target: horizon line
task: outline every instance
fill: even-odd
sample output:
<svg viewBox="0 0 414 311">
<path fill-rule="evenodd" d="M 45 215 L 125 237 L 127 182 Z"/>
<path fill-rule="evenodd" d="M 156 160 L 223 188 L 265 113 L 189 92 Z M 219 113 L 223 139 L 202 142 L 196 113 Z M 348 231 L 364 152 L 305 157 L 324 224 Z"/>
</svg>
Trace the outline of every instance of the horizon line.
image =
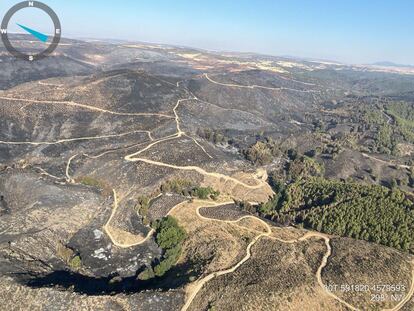
<svg viewBox="0 0 414 311">
<path fill-rule="evenodd" d="M 389 59 L 381 60 L 374 60 L 370 63 L 359 63 L 349 62 L 332 59 L 312 57 L 292 55 L 282 55 L 247 51 L 218 49 L 210 49 L 178 44 L 133 40 L 110 38 L 103 38 L 73 35 L 63 36 L 63 34 L 61 39 L 77 40 L 85 42 L 93 40 L 113 44 L 109 41 L 118 41 L 128 43 L 136 43 L 152 45 L 168 46 L 176 48 L 197 50 L 214 53 L 230 53 L 247 54 L 261 56 L 266 56 L 283 58 L 290 59 L 295 59 L 303 61 L 316 62 L 328 62 L 333 64 L 351 66 L 373 66 L 386 67 L 409 68 L 414 67 L 414 64 L 400 64 Z M 14 34 L 26 36 L 30 36 L 29 34 L 18 32 L 12 32 L 9 34 Z"/>
</svg>

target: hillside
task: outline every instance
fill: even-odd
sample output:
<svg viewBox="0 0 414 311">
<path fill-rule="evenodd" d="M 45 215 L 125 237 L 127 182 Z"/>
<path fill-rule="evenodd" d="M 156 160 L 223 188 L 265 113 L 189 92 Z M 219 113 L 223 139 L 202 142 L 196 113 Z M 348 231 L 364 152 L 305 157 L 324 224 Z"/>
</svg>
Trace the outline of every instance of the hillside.
<svg viewBox="0 0 414 311">
<path fill-rule="evenodd" d="M 414 108 L 414 75 L 376 67 L 333 64 L 251 54 L 223 53 L 152 44 L 92 42 L 65 40 L 54 55 L 31 65 L 8 57 L 1 50 L 0 107 L 0 300 L 5 311 L 15 308 L 48 310 L 52 301 L 54 308 L 68 310 L 387 310 L 412 310 L 414 286 L 413 238 L 414 140 L 412 135 Z"/>
</svg>

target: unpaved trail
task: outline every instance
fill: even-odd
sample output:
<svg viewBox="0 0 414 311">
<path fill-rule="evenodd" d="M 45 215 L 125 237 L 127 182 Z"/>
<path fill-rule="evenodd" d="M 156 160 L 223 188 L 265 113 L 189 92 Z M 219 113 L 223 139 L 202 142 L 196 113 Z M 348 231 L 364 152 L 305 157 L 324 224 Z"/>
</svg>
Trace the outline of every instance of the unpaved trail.
<svg viewBox="0 0 414 311">
<path fill-rule="evenodd" d="M 113 189 L 113 194 L 114 204 L 110 217 L 106 223 L 103 227 L 104 230 L 107 234 L 113 244 L 121 248 L 128 248 L 142 244 L 149 240 L 153 235 L 156 231 L 152 228 L 147 234 L 141 241 L 133 243 L 122 243 L 118 242 L 111 232 L 111 229 L 110 224 L 112 220 L 115 215 L 119 205 L 119 200 L 117 196 L 117 193 L 115 189 Z M 187 203 L 189 203 L 185 201 L 183 202 L 178 204 L 173 207 L 166 215 L 166 216 L 170 215 L 173 211 L 177 209 L 182 205 Z"/>
<path fill-rule="evenodd" d="M 350 309 L 354 311 L 358 311 L 360 310 L 356 308 L 348 303 L 344 300 L 334 294 L 330 291 L 326 289 L 322 279 L 322 271 L 326 266 L 328 262 L 328 260 L 332 253 L 332 250 L 330 244 L 330 239 L 326 236 L 320 233 L 316 232 L 309 232 L 302 237 L 297 240 L 302 241 L 303 241 L 310 238 L 315 237 L 323 239 L 325 243 L 327 250 L 322 259 L 322 261 L 316 273 L 316 277 L 320 287 L 324 289 L 326 294 L 327 294 L 336 300 Z"/>
<path fill-rule="evenodd" d="M 386 111 L 382 110 L 383 115 L 385 116 L 387 120 L 387 124 L 392 124 L 394 120 Z"/>
<path fill-rule="evenodd" d="M 200 143 L 194 138 L 186 134 L 185 135 L 185 136 L 191 139 L 210 159 L 214 159 L 213 158 Z"/>
<path fill-rule="evenodd" d="M 141 241 L 133 243 L 121 243 L 116 240 L 112 234 L 110 224 L 112 220 L 115 215 L 118 208 L 118 200 L 117 193 L 114 189 L 113 191 L 113 195 L 114 203 L 110 217 L 107 222 L 103 227 L 103 228 L 105 232 L 108 236 L 113 244 L 121 248 L 127 248 L 139 245 L 144 243 L 151 238 L 155 231 L 154 229 L 151 229 L 145 237 L 143 237 Z"/>
<path fill-rule="evenodd" d="M 257 85 L 243 85 L 227 83 L 222 83 L 214 80 L 209 77 L 207 73 L 205 73 L 204 76 L 208 81 L 212 83 L 217 85 L 236 88 L 255 89 L 262 89 L 276 91 L 285 91 L 283 90 L 290 91 L 306 93 L 320 93 L 320 91 L 314 90 L 303 90 L 284 87 L 269 87 Z"/>
<path fill-rule="evenodd" d="M 42 81 L 38 81 L 38 84 L 43 86 L 47 86 L 59 88 L 63 87 L 63 84 L 55 84 Z"/>
<path fill-rule="evenodd" d="M 182 99 L 178 100 L 174 108 L 173 107 L 173 112 L 175 116 L 176 126 L 177 130 L 177 134 L 176 132 L 177 137 L 180 137 L 186 133 L 182 131 L 180 125 L 180 119 L 177 110 L 178 109 L 181 102 L 191 100 L 191 98 L 189 99 Z"/>
<path fill-rule="evenodd" d="M 143 162 L 149 164 L 158 166 L 167 167 L 179 170 L 191 171 L 195 171 L 199 173 L 204 176 L 208 176 L 217 178 L 227 180 L 242 186 L 249 189 L 258 189 L 266 185 L 262 182 L 260 182 L 256 185 L 252 186 L 238 180 L 234 178 L 220 173 L 208 172 L 201 168 L 197 166 L 179 166 L 162 162 L 151 160 L 150 159 L 137 157 L 140 154 L 148 150 L 157 144 L 170 140 L 182 137 L 184 135 L 188 136 L 182 129 L 181 131 L 180 120 L 177 110 L 181 102 L 196 99 L 194 98 L 187 99 L 182 99 L 178 100 L 173 110 L 175 117 L 177 132 L 174 134 L 153 142 L 146 147 L 134 153 L 125 156 L 124 160 L 131 162 Z M 207 152 L 200 144 L 196 142 L 197 145 L 211 158 L 213 158 Z"/>
<path fill-rule="evenodd" d="M 246 250 L 246 256 L 239 262 L 231 268 L 217 272 L 214 272 L 197 281 L 191 286 L 188 287 L 187 300 L 181 311 L 186 311 L 190 306 L 196 296 L 207 282 L 218 276 L 234 272 L 236 270 L 251 257 L 251 247 L 261 238 L 267 238 L 285 243 L 292 244 L 307 240 L 311 238 L 319 238 L 324 240 L 326 247 L 326 251 L 322 259 L 322 261 L 316 272 L 316 278 L 319 285 L 325 292 L 325 293 L 351 310 L 356 311 L 360 310 L 347 302 L 330 291 L 326 289 L 322 279 L 322 270 L 326 267 L 328 260 L 332 253 L 332 249 L 330 245 L 330 238 L 324 234 L 317 232 L 309 232 L 297 239 L 285 240 L 272 236 L 272 229 L 268 223 L 257 217 L 249 215 L 243 216 L 236 220 L 226 220 L 214 219 L 203 216 L 199 213 L 200 208 L 207 206 L 200 206 L 195 210 L 198 217 L 205 221 L 215 221 L 233 224 L 236 224 L 244 219 L 250 218 L 260 221 L 266 228 L 266 233 L 262 233 L 256 236 L 248 246 Z M 383 309 L 383 311 L 398 311 L 414 296 L 414 259 L 411 263 L 412 267 L 411 286 L 409 291 L 403 300 L 402 300 L 394 307 L 390 309 Z M 223 203 L 211 204 L 206 205 L 209 207 L 226 205 L 232 202 L 221 202 Z M 255 229 L 250 229 L 253 231 L 258 231 Z"/>
<path fill-rule="evenodd" d="M 208 172 L 201 168 L 197 166 L 179 166 L 151 160 L 144 158 L 135 158 L 127 156 L 125 159 L 132 162 L 142 162 L 153 165 L 171 168 L 173 169 L 189 171 L 194 171 L 204 176 L 208 176 L 226 180 L 230 181 L 234 183 L 242 186 L 248 189 L 259 189 L 266 185 L 262 184 L 264 183 L 259 183 L 255 185 L 249 185 L 235 178 L 223 174 L 212 172 Z"/>
<path fill-rule="evenodd" d="M 198 143 L 195 139 L 184 132 L 181 128 L 180 122 L 180 118 L 177 110 L 182 102 L 196 99 L 194 98 L 188 98 L 186 99 L 179 99 L 173 109 L 173 112 L 176 125 L 176 133 L 154 141 L 150 144 L 144 148 L 136 152 L 126 156 L 124 158 L 126 161 L 135 162 L 137 161 L 134 157 L 148 150 L 154 146 L 158 144 L 166 141 L 175 139 L 180 138 L 183 136 L 185 136 L 193 140 L 196 145 L 201 148 L 204 153 L 210 158 L 213 158 L 205 149 L 202 145 Z"/>
<path fill-rule="evenodd" d="M 70 175 L 70 165 L 73 160 L 79 155 L 77 154 L 73 155 L 69 158 L 69 159 L 67 163 L 65 172 L 66 176 L 66 179 L 68 183 L 75 183 L 75 182 Z"/>
<path fill-rule="evenodd" d="M 181 128 L 179 115 L 177 111 L 182 102 L 195 99 L 196 98 L 191 98 L 187 99 L 179 99 L 173 109 L 173 112 L 175 116 L 176 128 L 177 129 L 176 133 L 152 142 L 144 148 L 134 153 L 128 155 L 124 157 L 125 160 L 131 162 L 138 162 L 138 161 L 154 165 L 168 167 L 175 169 L 188 171 L 191 170 L 195 171 L 205 176 L 215 177 L 215 178 L 227 180 L 249 189 L 258 189 L 268 184 L 263 179 L 267 174 L 263 174 L 261 179 L 257 178 L 258 184 L 253 186 L 244 183 L 235 178 L 223 174 L 208 172 L 197 166 L 178 166 L 143 158 L 135 158 L 140 154 L 158 144 L 170 140 L 179 138 L 185 135 L 191 139 L 211 158 L 213 158 L 207 152 L 204 147 L 199 144 L 195 139 L 187 135 Z M 110 223 L 116 212 L 118 205 L 118 201 L 115 190 L 113 190 L 114 194 L 114 207 L 111 216 L 106 224 L 105 223 L 104 229 L 110 238 L 113 244 L 119 247 L 126 248 L 138 245 L 143 243 L 149 239 L 153 235 L 155 231 L 152 229 L 142 241 L 134 243 L 118 243 L 110 231 Z M 69 171 L 70 163 L 76 156 L 75 154 L 68 162 L 66 171 L 67 173 L 68 180 L 73 181 L 70 177 L 68 171 Z M 178 204 L 166 214 L 168 215 L 182 204 Z"/>
<path fill-rule="evenodd" d="M 408 165 L 396 164 L 392 162 L 383 160 L 367 154 L 366 153 L 362 153 L 363 157 L 368 158 L 375 161 L 392 166 L 394 166 L 406 169 L 411 169 L 412 167 Z"/>
<path fill-rule="evenodd" d="M 53 145 L 67 143 L 69 142 L 86 141 L 98 140 L 112 138 L 118 138 L 134 134 L 141 133 L 146 133 L 149 137 L 151 140 L 151 135 L 149 131 L 139 130 L 134 130 L 136 131 L 126 132 L 127 133 L 113 134 L 96 136 L 80 137 L 74 138 L 62 139 L 55 141 L 50 142 L 44 141 L 37 142 L 29 141 L 25 142 L 5 141 L 1 141 L 0 139 L 0 144 L 17 145 Z"/>
<path fill-rule="evenodd" d="M 231 273 L 235 271 L 248 260 L 250 259 L 251 255 L 251 250 L 252 246 L 256 244 L 257 241 L 266 236 L 270 236 L 272 232 L 270 226 L 260 219 L 253 216 L 246 216 L 234 221 L 230 221 L 212 220 L 215 221 L 219 221 L 227 223 L 236 223 L 243 219 L 249 218 L 253 218 L 258 220 L 265 224 L 266 232 L 255 236 L 252 240 L 248 245 L 246 249 L 246 255 L 236 264 L 232 267 L 228 269 L 212 273 L 208 275 L 203 278 L 198 280 L 193 284 L 192 283 L 190 289 L 187 295 L 186 302 L 180 311 L 186 311 L 190 306 L 193 300 L 205 284 L 214 278 L 223 275 Z M 220 202 L 207 205 L 210 207 L 216 206 L 220 206 L 234 202 Z M 212 221 L 211 219 L 204 217 L 199 214 L 199 209 L 204 206 L 199 206 L 196 210 L 197 216 L 204 220 Z M 202 201 L 195 201 L 198 202 L 204 202 Z"/>
<path fill-rule="evenodd" d="M 38 166 L 36 166 L 33 168 L 39 170 L 41 175 L 44 175 L 57 180 L 65 180 L 65 178 L 64 177 L 60 177 L 53 175 L 49 173 L 45 170 L 42 168 Z"/>
<path fill-rule="evenodd" d="M 81 108 L 93 111 L 104 113 L 121 116 L 155 116 L 167 118 L 175 118 L 169 115 L 158 113 L 139 113 L 117 112 L 113 111 L 92 106 L 84 104 L 77 103 L 72 101 L 58 101 L 40 100 L 21 98 L 8 97 L 0 96 L 0 99 L 11 101 L 24 102 L 32 103 L 37 104 L 47 104 L 64 105 L 74 107 Z"/>
<path fill-rule="evenodd" d="M 292 78 L 286 77 L 282 75 L 278 75 L 278 79 L 279 78 L 290 81 L 298 83 L 305 85 L 312 86 L 318 86 L 314 83 L 306 82 L 298 80 Z"/>
<path fill-rule="evenodd" d="M 124 116 L 155 116 L 175 119 L 177 132 L 176 133 L 154 141 L 150 131 L 133 131 L 135 132 L 146 132 L 152 142 L 146 147 L 134 153 L 125 156 L 125 160 L 131 162 L 136 162 L 141 161 L 152 165 L 161 166 L 187 171 L 191 170 L 199 173 L 204 176 L 208 176 L 226 180 L 242 186 L 248 189 L 258 189 L 265 186 L 264 174 L 261 179 L 256 178 L 257 185 L 249 185 L 235 178 L 220 173 L 208 172 L 197 166 L 179 166 L 137 157 L 141 153 L 160 143 L 181 137 L 185 135 L 190 138 L 211 158 L 205 149 L 193 138 L 187 135 L 181 128 L 179 115 L 177 111 L 182 102 L 190 100 L 199 100 L 195 97 L 186 99 L 179 99 L 173 109 L 174 116 L 157 113 L 125 113 L 112 111 L 70 101 L 52 101 L 15 98 L 0 96 L 0 99 L 12 101 L 27 102 L 28 104 L 22 108 L 32 104 L 57 104 L 71 106 L 98 112 Z M 195 200 L 196 203 L 203 204 L 196 209 L 197 216 L 206 221 L 220 221 L 237 225 L 242 219 L 251 218 L 260 222 L 265 226 L 266 232 L 259 234 L 253 238 L 246 248 L 246 255 L 236 264 L 232 267 L 225 270 L 214 272 L 195 282 L 190 284 L 185 304 L 181 310 L 184 311 L 189 308 L 193 300 L 207 282 L 216 277 L 234 272 L 248 260 L 252 257 L 251 249 L 260 239 L 267 238 L 279 241 L 285 243 L 297 243 L 313 237 L 324 239 L 327 250 L 316 273 L 316 278 L 318 283 L 325 291 L 330 296 L 353 311 L 359 310 L 332 293 L 326 290 L 322 279 L 322 271 L 326 266 L 329 258 L 332 252 L 329 238 L 321 233 L 315 232 L 309 232 L 300 238 L 293 240 L 285 240 L 271 236 L 272 230 L 268 223 L 257 217 L 248 215 L 233 221 L 226 221 L 207 218 L 199 214 L 199 209 L 206 206 L 210 207 L 224 205 L 234 202 L 215 202 Z M 113 191 L 114 205 L 110 216 L 103 228 L 113 244 L 122 248 L 127 248 L 144 243 L 150 239 L 155 232 L 152 228 L 144 238 L 138 242 L 132 243 L 121 243 L 116 240 L 111 232 L 110 224 L 117 211 L 119 203 L 115 188 Z M 64 139 L 53 142 L 0 142 L 0 143 L 13 145 L 22 144 L 26 144 L 39 145 L 44 144 L 51 145 L 74 141 L 121 137 L 133 133 L 133 132 L 128 133 L 90 137 Z M 281 87 L 277 88 L 254 85 L 246 86 L 234 84 L 228 84 L 215 81 L 205 74 L 206 79 L 215 84 L 230 87 L 245 88 L 249 89 L 286 90 L 301 92 L 320 92 L 312 90 L 299 90 Z M 397 305 L 393 308 L 385 311 L 398 311 L 410 300 L 414 293 L 414 270 L 413 268 L 411 287 L 405 298 Z M 75 154 L 69 158 L 66 167 L 66 181 L 73 184 L 74 182 L 70 175 L 70 164 L 79 154 Z M 363 154 L 363 156 L 383 163 L 395 165 L 395 164 Z M 189 202 L 183 202 L 173 207 L 167 214 L 168 215 L 183 204 L 187 204 Z M 410 166 L 404 165 L 397 165 L 403 168 L 410 168 Z M 46 172 L 46 174 L 58 179 L 58 177 L 51 175 Z M 177 87 L 179 87 L 180 82 L 177 82 Z M 91 157 L 84 155 L 90 158 L 97 158 Z"/>
<path fill-rule="evenodd" d="M 203 206 L 199 206 L 196 210 L 197 216 L 203 220 L 208 221 L 215 221 L 233 224 L 236 224 L 242 220 L 250 218 L 258 221 L 265 226 L 266 232 L 258 235 L 250 242 L 246 249 L 246 256 L 231 268 L 217 272 L 214 272 L 197 281 L 188 287 L 186 302 L 180 311 L 186 311 L 190 306 L 195 297 L 206 283 L 216 277 L 233 272 L 236 270 L 251 257 L 251 247 L 256 244 L 258 240 L 265 237 L 285 243 L 291 244 L 306 240 L 314 237 L 324 239 L 327 250 L 323 257 L 322 261 L 316 273 L 316 278 L 319 285 L 324 289 L 327 294 L 353 311 L 359 311 L 359 310 L 335 295 L 331 292 L 327 291 L 324 285 L 321 274 L 327 263 L 332 251 L 329 238 L 323 234 L 316 232 L 309 232 L 300 238 L 291 240 L 285 240 L 271 236 L 272 232 L 270 225 L 258 217 L 249 215 L 241 217 L 236 220 L 225 220 L 213 219 L 203 216 L 198 212 Z M 208 207 L 225 205 L 230 203 L 228 202 L 225 203 L 209 204 Z M 391 311 L 397 311 L 396 309 Z"/>
<path fill-rule="evenodd" d="M 411 284 L 410 289 L 406 296 L 405 296 L 403 300 L 402 300 L 394 307 L 390 309 L 385 309 L 382 311 L 399 311 L 406 303 L 410 301 L 414 294 L 414 259 L 411 263 L 412 273 L 411 280 Z"/>
</svg>

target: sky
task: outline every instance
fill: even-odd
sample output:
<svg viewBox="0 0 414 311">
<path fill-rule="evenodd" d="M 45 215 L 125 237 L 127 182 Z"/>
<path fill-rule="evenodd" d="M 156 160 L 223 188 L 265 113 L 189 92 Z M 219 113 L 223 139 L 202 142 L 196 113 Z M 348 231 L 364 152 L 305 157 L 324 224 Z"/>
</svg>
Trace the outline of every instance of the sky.
<svg viewBox="0 0 414 311">
<path fill-rule="evenodd" d="M 410 0 L 244 0 L 206 0 L 202 1 L 190 0 L 60 0 L 44 0 L 59 16 L 62 26 L 63 37 L 78 38 L 116 39 L 178 45 L 220 51 L 254 52 L 263 54 L 333 60 L 348 63 L 366 64 L 381 61 L 390 61 L 401 64 L 414 64 L 414 1 Z M 26 26 L 38 30 L 47 28 L 50 24 L 43 18 L 35 18 L 27 11 Z M 0 13 L 1 19 L 8 9 L 20 1 L 0 0 Z"/>
</svg>

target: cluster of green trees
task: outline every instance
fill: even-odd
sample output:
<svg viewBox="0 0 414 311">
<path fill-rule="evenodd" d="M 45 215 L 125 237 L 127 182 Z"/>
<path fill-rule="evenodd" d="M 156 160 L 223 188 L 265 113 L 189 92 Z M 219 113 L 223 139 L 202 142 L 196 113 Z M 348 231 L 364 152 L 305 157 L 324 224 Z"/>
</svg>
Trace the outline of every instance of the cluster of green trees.
<svg viewBox="0 0 414 311">
<path fill-rule="evenodd" d="M 194 185 L 191 181 L 184 179 L 173 179 L 167 181 L 161 185 L 160 189 L 162 193 L 169 193 L 167 192 L 181 194 L 186 196 L 190 195 L 190 191 L 194 186 Z"/>
<path fill-rule="evenodd" d="M 212 130 L 207 128 L 208 129 L 199 129 L 197 130 L 197 134 L 201 137 L 215 144 L 224 143 L 228 143 L 229 141 L 229 139 L 221 132 L 216 130 Z"/>
<path fill-rule="evenodd" d="M 405 102 L 395 102 L 390 104 L 386 108 L 388 114 L 392 115 L 396 123 L 396 125 L 399 129 L 400 133 L 405 141 L 412 143 L 414 143 L 414 104 Z"/>
<path fill-rule="evenodd" d="M 144 195 L 138 197 L 137 202 L 134 209 L 142 218 L 142 220 L 144 225 L 149 225 L 150 223 L 149 219 L 148 218 L 148 214 L 150 206 L 150 198 Z"/>
<path fill-rule="evenodd" d="M 361 124 L 358 129 L 358 132 L 372 131 L 374 133 L 373 136 L 374 144 L 370 147 L 372 147 L 372 151 L 385 154 L 394 154 L 396 151 L 396 142 L 397 142 L 394 131 L 394 125 L 388 124 L 388 119 L 382 110 L 383 108 L 377 105 L 372 105 L 364 107 L 361 112 L 362 116 L 360 122 Z"/>
<path fill-rule="evenodd" d="M 362 131 L 366 130 L 370 128 L 370 125 L 382 125 L 387 124 L 386 118 L 385 117 L 381 111 L 381 108 L 377 106 L 369 106 L 364 109 L 360 111 L 358 111 L 362 114 L 362 118 L 360 121 L 361 125 L 361 129 Z"/>
<path fill-rule="evenodd" d="M 271 175 L 269 179 L 269 183 L 274 190 L 275 194 L 270 200 L 265 203 L 260 204 L 257 209 L 257 214 L 262 215 L 274 217 L 276 211 L 279 211 L 283 205 L 287 198 L 287 187 L 284 183 L 277 180 Z"/>
<path fill-rule="evenodd" d="M 285 152 L 290 160 L 285 167 L 284 176 L 282 177 L 275 171 L 269 174 L 268 182 L 275 192 L 275 195 L 267 202 L 256 206 L 252 206 L 246 202 L 237 202 L 240 208 L 250 213 L 254 213 L 272 218 L 274 216 L 274 212 L 279 210 L 286 200 L 288 196 L 288 187 L 287 185 L 301 180 L 305 180 L 312 177 L 320 177 L 324 175 L 325 169 L 323 165 L 312 158 L 305 155 L 301 155 L 294 149 L 290 149 Z"/>
<path fill-rule="evenodd" d="M 272 151 L 268 144 L 260 141 L 258 142 L 243 151 L 243 153 L 247 160 L 251 162 L 256 165 L 262 165 L 269 164 L 272 160 L 273 158 Z"/>
<path fill-rule="evenodd" d="M 64 245 L 60 242 L 58 242 L 57 245 L 57 254 L 62 260 L 68 264 L 71 269 L 75 270 L 79 270 L 82 266 L 82 261 L 80 255 L 77 253 L 72 249 Z"/>
<path fill-rule="evenodd" d="M 384 125 L 380 125 L 374 138 L 375 140 L 375 144 L 376 150 L 374 150 L 381 153 L 390 154 L 395 154 L 396 152 L 397 141 L 395 140 L 394 131 L 391 125 L 386 124 Z"/>
<path fill-rule="evenodd" d="M 254 205 L 247 201 L 241 201 L 235 200 L 235 204 L 243 211 L 260 216 L 272 219 L 276 219 L 277 211 L 279 211 L 286 199 L 287 193 L 287 188 L 286 184 L 279 179 L 279 175 L 275 172 L 271 172 L 269 175 L 268 180 L 269 185 L 272 187 L 275 193 L 273 197 L 266 202 L 258 205 Z"/>
<path fill-rule="evenodd" d="M 215 190 L 210 187 L 205 187 L 195 186 L 191 181 L 183 179 L 172 179 L 162 184 L 160 188 L 163 193 L 171 192 L 179 194 L 186 196 L 190 196 L 195 198 L 204 199 L 202 200 L 211 199 L 216 200 L 220 194 L 220 192 Z"/>
<path fill-rule="evenodd" d="M 309 157 L 305 156 L 296 156 L 294 160 L 288 163 L 286 171 L 288 180 L 294 181 L 295 180 L 302 179 L 315 176 L 323 176 L 324 172 L 324 166 L 313 159 Z"/>
<path fill-rule="evenodd" d="M 204 200 L 208 199 L 217 200 L 218 196 L 219 198 L 220 193 L 221 192 L 217 191 L 210 187 L 194 187 L 191 192 L 191 196 L 194 197 Z"/>
<path fill-rule="evenodd" d="M 277 143 L 270 138 L 266 138 L 260 141 L 259 141 L 242 151 L 245 158 L 251 162 L 256 165 L 265 165 L 271 163 L 273 160 L 273 158 L 279 156 L 281 152 Z"/>
<path fill-rule="evenodd" d="M 186 232 L 178 223 L 176 219 L 171 216 L 167 216 L 156 222 L 153 225 L 156 232 L 156 241 L 159 247 L 163 248 L 163 254 L 161 260 L 139 274 L 138 279 L 145 280 L 155 277 L 161 277 L 176 264 L 181 254 L 183 241 L 186 239 Z"/>
<path fill-rule="evenodd" d="M 326 124 L 321 120 L 317 120 L 312 122 L 314 129 L 315 132 L 324 132 L 326 128 Z"/>
<path fill-rule="evenodd" d="M 414 105 L 413 103 L 401 102 L 394 102 L 387 105 L 387 112 L 392 114 L 399 118 L 403 119 L 407 123 L 412 126 L 414 126 Z"/>
<path fill-rule="evenodd" d="M 374 106 L 365 108 L 361 121 L 364 125 L 364 129 L 373 130 L 375 133 L 373 138 L 375 142 L 373 147 L 373 151 L 388 154 L 398 154 L 397 144 L 403 142 L 414 143 L 414 107 L 413 103 L 392 101 L 382 106 Z M 392 118 L 393 122 L 389 123 L 389 118 Z"/>
<path fill-rule="evenodd" d="M 332 143 L 330 144 L 326 144 L 323 149 L 322 153 L 325 155 L 329 155 L 332 159 L 336 159 L 337 155 L 338 156 L 342 149 L 341 145 L 340 145 L 336 143 Z"/>
<path fill-rule="evenodd" d="M 156 277 L 160 277 L 162 276 L 175 265 L 181 253 L 182 248 L 182 244 L 186 237 L 186 232 L 178 223 L 176 219 L 171 216 L 167 216 L 159 220 L 152 222 L 151 225 L 156 232 L 155 238 L 159 247 L 163 249 L 163 254 L 160 261 L 155 263 L 139 274 L 138 278 L 142 280 L 147 280 Z M 183 194 L 201 199 L 211 199 L 216 200 L 221 193 L 210 187 L 203 187 L 193 186 L 190 181 L 182 179 L 175 179 L 165 182 L 161 187 L 161 192 L 174 192 L 179 194 Z M 143 223 L 149 226 L 148 213 L 150 206 L 150 198 L 145 196 L 138 197 L 135 209 L 139 215 L 143 218 Z"/>
<path fill-rule="evenodd" d="M 70 267 L 75 270 L 77 270 L 81 268 L 82 264 L 81 257 L 78 255 L 77 255 L 71 259 L 69 263 Z"/>
<path fill-rule="evenodd" d="M 295 223 L 321 232 L 365 240 L 385 245 L 414 253 L 414 203 L 403 192 L 396 189 L 389 189 L 381 186 L 360 184 L 349 182 L 332 181 L 321 178 L 311 178 L 307 180 L 298 180 L 285 188 L 281 188 L 269 205 L 263 205 L 258 209 L 263 215 L 283 223 Z"/>
<path fill-rule="evenodd" d="M 268 137 L 265 137 L 260 140 L 246 149 L 245 148 L 242 152 L 246 159 L 256 165 L 265 165 L 271 163 L 274 159 L 283 155 L 288 157 L 293 166 L 297 165 L 300 162 L 305 163 L 313 163 L 318 164 L 312 158 L 316 157 L 322 150 L 319 148 L 312 149 L 305 153 L 305 155 L 300 155 L 296 149 L 288 149 L 281 146 L 281 144 Z M 338 154 L 340 152 L 340 148 L 338 144 L 333 144 L 327 146 L 323 152 L 332 154 L 334 153 Z"/>
<path fill-rule="evenodd" d="M 240 208 L 240 210 L 245 211 L 252 214 L 257 214 L 257 207 L 249 202 L 244 200 L 236 200 L 235 198 L 234 202 L 236 206 Z"/>
</svg>

